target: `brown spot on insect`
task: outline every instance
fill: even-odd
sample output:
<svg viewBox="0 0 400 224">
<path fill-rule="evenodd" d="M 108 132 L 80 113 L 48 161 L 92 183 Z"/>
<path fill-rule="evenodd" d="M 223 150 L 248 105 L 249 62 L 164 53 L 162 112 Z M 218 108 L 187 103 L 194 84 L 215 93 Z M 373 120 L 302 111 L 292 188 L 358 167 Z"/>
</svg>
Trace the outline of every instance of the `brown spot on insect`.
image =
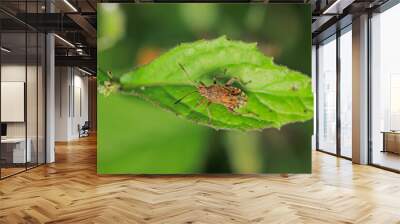
<svg viewBox="0 0 400 224">
<path fill-rule="evenodd" d="M 234 82 L 241 83 L 239 79 L 235 77 L 231 78 L 224 84 L 218 84 L 215 76 L 213 84 L 208 86 L 202 82 L 197 83 L 189 78 L 189 74 L 181 63 L 179 65 L 189 80 L 197 87 L 196 91 L 191 92 L 185 95 L 176 101 L 175 104 L 179 103 L 186 97 L 196 92 L 200 94 L 203 98 L 199 100 L 195 107 L 197 107 L 205 103 L 208 114 L 210 124 L 212 119 L 209 107 L 211 103 L 222 105 L 226 108 L 231 112 L 237 114 L 234 110 L 242 107 L 246 105 L 247 101 L 247 95 L 239 88 L 232 86 Z M 226 72 L 225 68 L 224 75 Z M 246 83 L 242 85 L 249 83 L 249 82 Z"/>
</svg>

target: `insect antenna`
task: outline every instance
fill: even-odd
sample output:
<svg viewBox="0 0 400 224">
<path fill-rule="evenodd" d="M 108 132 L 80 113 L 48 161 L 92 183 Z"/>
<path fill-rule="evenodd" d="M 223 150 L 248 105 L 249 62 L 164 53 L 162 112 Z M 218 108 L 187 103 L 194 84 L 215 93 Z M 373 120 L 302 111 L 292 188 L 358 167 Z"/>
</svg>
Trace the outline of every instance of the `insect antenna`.
<svg viewBox="0 0 400 224">
<path fill-rule="evenodd" d="M 197 92 L 197 90 L 192 92 L 191 92 L 185 95 L 176 101 L 174 104 L 178 104 L 180 102 L 185 98 L 190 95 Z"/>
<path fill-rule="evenodd" d="M 186 77 L 192 84 L 197 85 L 197 83 L 191 79 L 190 78 L 189 74 L 182 64 L 180 63 L 178 63 L 178 64 L 183 71 Z"/>
</svg>

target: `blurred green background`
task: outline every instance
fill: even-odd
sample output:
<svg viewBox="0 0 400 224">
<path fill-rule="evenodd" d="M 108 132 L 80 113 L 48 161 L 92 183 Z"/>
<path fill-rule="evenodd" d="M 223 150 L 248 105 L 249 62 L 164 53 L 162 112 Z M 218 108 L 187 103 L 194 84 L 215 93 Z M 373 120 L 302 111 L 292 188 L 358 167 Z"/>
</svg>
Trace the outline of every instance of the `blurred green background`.
<svg viewBox="0 0 400 224">
<path fill-rule="evenodd" d="M 136 97 L 116 94 L 106 97 L 98 93 L 98 137 L 97 168 L 99 174 L 180 174 L 203 173 L 311 173 L 311 147 L 312 121 L 287 125 L 279 129 L 267 129 L 261 132 L 249 132 L 219 131 L 192 123 L 176 116 Z M 104 3 L 98 5 L 98 68 L 113 72 L 114 76 L 118 76 L 152 60 L 164 52 L 183 42 L 190 42 L 200 39 L 211 39 L 224 35 L 231 39 L 258 43 L 259 49 L 269 56 L 274 57 L 275 62 L 311 76 L 311 11 L 309 5 L 295 4 L 129 4 Z"/>
</svg>

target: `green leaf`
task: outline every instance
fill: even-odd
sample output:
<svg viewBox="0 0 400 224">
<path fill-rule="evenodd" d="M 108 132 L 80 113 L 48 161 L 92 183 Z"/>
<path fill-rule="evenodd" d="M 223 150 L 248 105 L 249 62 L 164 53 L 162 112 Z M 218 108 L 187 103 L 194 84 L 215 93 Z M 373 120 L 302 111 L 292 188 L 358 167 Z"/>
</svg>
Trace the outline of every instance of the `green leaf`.
<svg viewBox="0 0 400 224">
<path fill-rule="evenodd" d="M 110 77 L 107 75 L 106 71 L 102 70 L 103 69 L 98 69 L 97 72 L 97 84 L 100 86 L 105 85 L 103 84 L 107 81 L 110 81 Z"/>
<path fill-rule="evenodd" d="M 311 81 L 309 77 L 299 72 L 274 64 L 272 58 L 266 56 L 259 51 L 255 43 L 246 43 L 239 41 L 229 41 L 224 36 L 210 41 L 202 40 L 191 43 L 184 43 L 172 49 L 150 63 L 124 75 L 120 79 L 122 91 L 131 94 L 144 98 L 165 109 L 173 112 L 177 115 L 203 125 L 207 125 L 217 129 L 256 130 L 270 127 L 279 128 L 286 123 L 301 122 L 311 119 L 313 115 L 313 96 L 311 90 Z M 201 81 L 207 85 L 211 85 L 215 77 L 222 78 L 217 81 L 222 85 L 233 76 L 241 81 L 234 84 L 234 86 L 240 88 L 248 97 L 247 103 L 233 112 L 231 112 L 222 105 L 212 103 L 209 107 L 211 117 L 209 118 L 206 104 L 196 106 L 203 97 L 197 92 L 197 83 Z M 195 91 L 177 104 L 174 103 L 183 96 Z M 187 74 L 182 69 L 179 64 L 183 65 Z"/>
<path fill-rule="evenodd" d="M 125 18 L 122 10 L 118 4 L 99 4 L 98 13 L 98 20 L 99 18 L 98 25 L 98 47 L 100 52 L 106 49 L 110 48 L 119 40 L 124 36 L 125 32 L 124 27 L 125 29 Z"/>
</svg>

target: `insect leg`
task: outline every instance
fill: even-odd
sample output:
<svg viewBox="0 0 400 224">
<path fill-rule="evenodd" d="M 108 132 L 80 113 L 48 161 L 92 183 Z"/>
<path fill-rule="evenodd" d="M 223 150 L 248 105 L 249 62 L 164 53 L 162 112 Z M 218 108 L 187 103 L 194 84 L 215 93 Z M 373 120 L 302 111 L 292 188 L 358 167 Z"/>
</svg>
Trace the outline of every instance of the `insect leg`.
<svg viewBox="0 0 400 224">
<path fill-rule="evenodd" d="M 231 86 L 235 81 L 242 85 L 243 86 L 249 83 L 251 83 L 251 80 L 250 80 L 246 82 L 242 82 L 239 78 L 235 77 L 230 78 L 226 83 L 225 86 Z"/>
<path fill-rule="evenodd" d="M 222 76 L 218 76 L 218 75 L 213 77 L 213 83 L 216 84 L 217 84 L 217 80 L 219 79 L 223 79 L 226 75 L 227 69 L 226 67 L 223 72 L 223 75 Z"/>
<path fill-rule="evenodd" d="M 191 113 L 194 112 L 196 113 L 195 109 L 196 108 L 205 103 L 206 102 L 207 102 L 206 98 L 200 97 L 200 98 L 194 107 L 194 108 L 190 108 L 189 115 L 188 113 L 189 117 Z"/>
<path fill-rule="evenodd" d="M 234 82 L 238 80 L 238 78 L 234 77 L 230 78 L 225 84 L 225 86 L 231 86 Z"/>
<path fill-rule="evenodd" d="M 192 84 L 197 85 L 196 82 L 191 79 L 190 80 L 190 75 L 189 74 L 182 64 L 180 63 L 178 63 L 178 64 L 183 71 L 186 76 L 186 77 Z"/>
<path fill-rule="evenodd" d="M 190 95 L 197 92 L 198 91 L 194 91 L 192 92 L 191 92 L 185 95 L 176 101 L 174 104 L 178 104 L 180 102 L 185 98 Z"/>
</svg>

